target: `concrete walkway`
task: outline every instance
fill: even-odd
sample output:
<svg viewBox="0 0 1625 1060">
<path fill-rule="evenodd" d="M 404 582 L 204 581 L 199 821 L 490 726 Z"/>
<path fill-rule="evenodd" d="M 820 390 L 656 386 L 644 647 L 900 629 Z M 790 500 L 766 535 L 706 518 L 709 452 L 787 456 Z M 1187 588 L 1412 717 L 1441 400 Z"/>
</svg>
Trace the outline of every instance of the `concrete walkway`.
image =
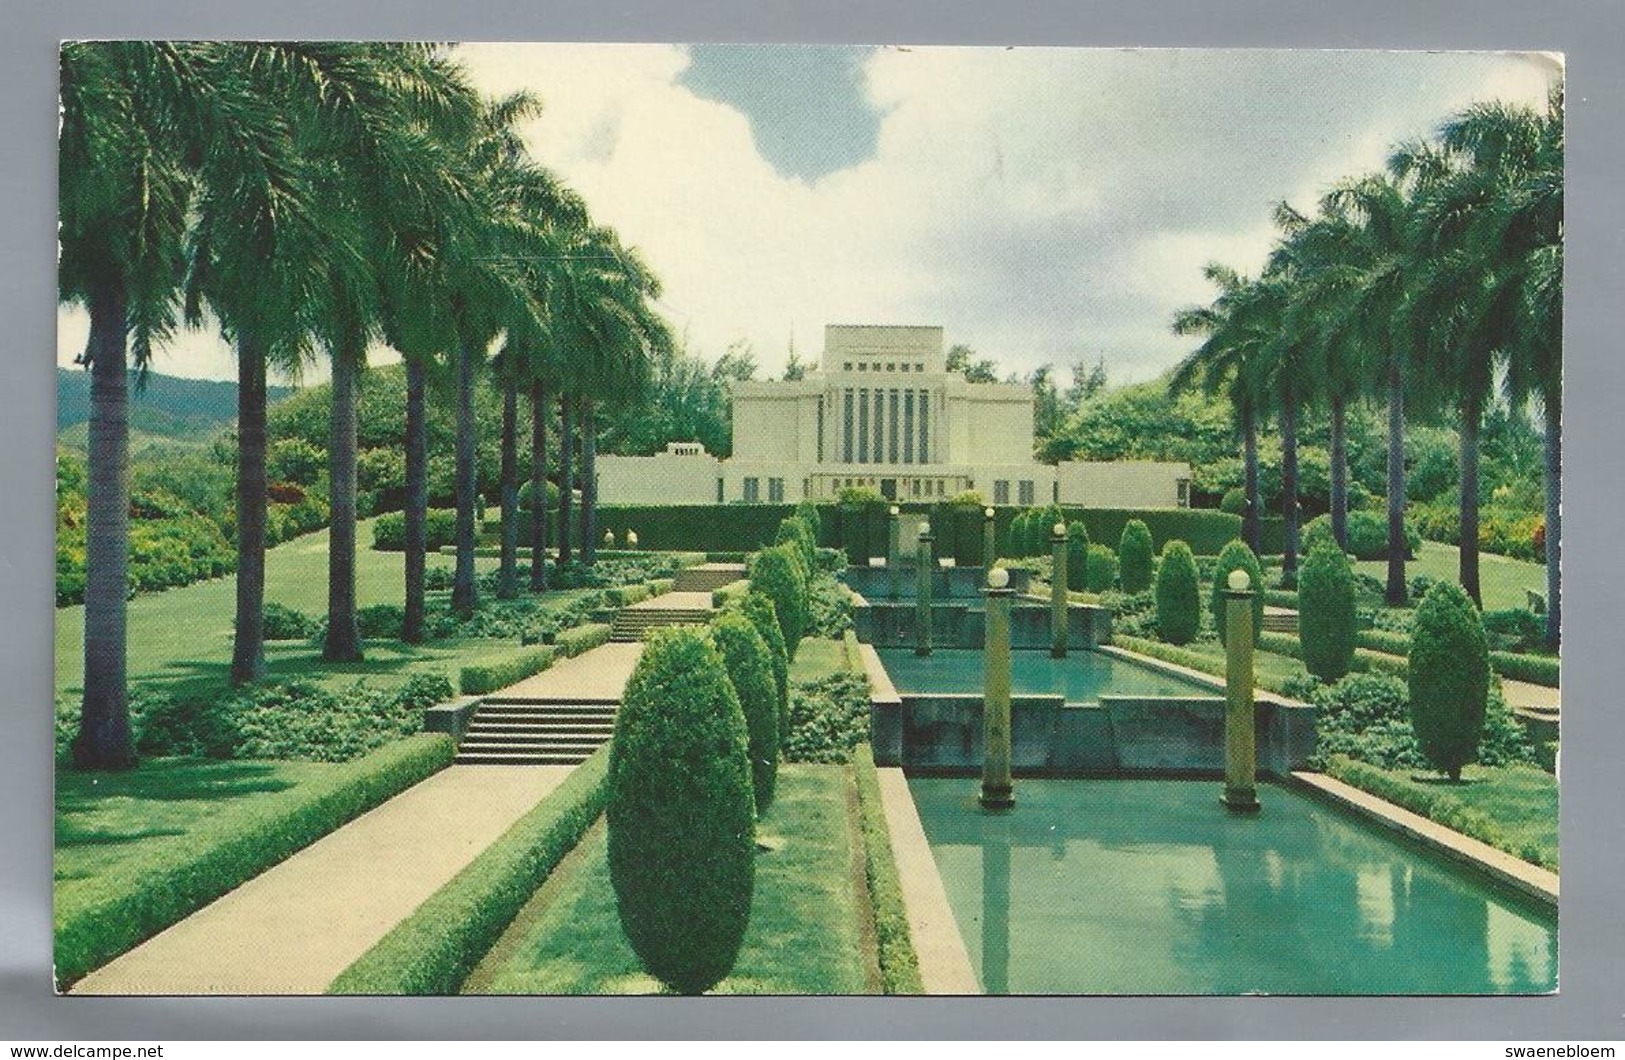
<svg viewBox="0 0 1625 1060">
<path fill-rule="evenodd" d="M 924 992 L 929 995 L 968 995 L 982 992 L 901 768 L 880 768 L 878 774 L 883 810 L 890 836 L 912 942 L 917 955 Z"/>
<path fill-rule="evenodd" d="M 673 591 L 652 597 L 627 606 L 626 610 L 639 611 L 683 611 L 708 612 L 712 611 L 712 593 L 708 591 Z"/>
<path fill-rule="evenodd" d="M 1501 680 L 1503 693 L 1509 706 L 1514 707 L 1533 708 L 1545 711 L 1559 710 L 1560 704 L 1560 689 L 1510 679 L 1502 676 Z"/>
<path fill-rule="evenodd" d="M 564 701 L 575 699 L 586 701 L 618 700 L 643 650 L 643 643 L 606 643 L 575 657 L 559 661 L 548 669 L 493 694 L 489 698 L 502 700 L 531 698 L 539 700 Z"/>
<path fill-rule="evenodd" d="M 486 848 L 571 772 L 571 766 L 451 766 L 344 826 L 81 980 L 70 993 L 110 995 L 147 994 L 319 994 L 344 970 Z"/>
</svg>

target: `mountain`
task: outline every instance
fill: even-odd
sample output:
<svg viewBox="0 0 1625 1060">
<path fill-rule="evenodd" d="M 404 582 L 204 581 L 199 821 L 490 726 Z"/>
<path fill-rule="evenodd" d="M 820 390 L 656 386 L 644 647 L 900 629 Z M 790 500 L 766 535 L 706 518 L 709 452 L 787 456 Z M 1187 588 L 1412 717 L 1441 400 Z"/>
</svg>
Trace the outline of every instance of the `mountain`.
<svg viewBox="0 0 1625 1060">
<path fill-rule="evenodd" d="M 148 372 L 140 385 L 132 384 L 130 391 L 130 418 L 132 431 L 143 435 L 180 440 L 202 440 L 231 425 L 236 419 L 237 386 L 235 382 L 189 379 Z M 71 440 L 83 430 L 68 430 L 88 421 L 90 408 L 90 375 L 87 370 L 58 368 L 57 429 Z M 293 388 L 272 386 L 268 390 L 268 400 L 273 402 L 293 392 Z"/>
</svg>

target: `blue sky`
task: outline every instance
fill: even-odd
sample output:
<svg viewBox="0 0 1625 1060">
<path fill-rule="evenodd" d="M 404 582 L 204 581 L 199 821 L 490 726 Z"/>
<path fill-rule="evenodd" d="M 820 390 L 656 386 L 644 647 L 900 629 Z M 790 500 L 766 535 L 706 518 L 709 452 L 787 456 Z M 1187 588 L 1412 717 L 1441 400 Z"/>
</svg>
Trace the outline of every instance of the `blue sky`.
<svg viewBox="0 0 1625 1060">
<path fill-rule="evenodd" d="M 1493 98 L 1539 106 L 1561 65 L 1554 57 L 1530 53 L 630 45 L 509 43 L 458 46 L 474 82 L 491 95 L 527 88 L 542 98 L 544 111 L 524 132 L 534 154 L 580 192 L 596 215 L 641 251 L 665 282 L 661 308 L 694 350 L 713 358 L 734 343 L 748 343 L 766 374 L 783 365 L 792 335 L 800 353 L 817 354 L 825 323 L 933 324 L 1013 371 L 1103 357 L 1115 382 L 1150 378 L 1174 363 L 1192 346 L 1168 330 L 1177 309 L 1212 298 L 1200 270 L 1210 259 L 1255 271 L 1271 246 L 1271 208 L 1282 199 L 1308 210 L 1334 182 L 1381 166 L 1394 143 L 1426 135 L 1460 108 Z M 212 334 L 186 334 L 157 355 L 157 370 L 202 377 L 230 378 L 232 356 Z M 82 312 L 59 317 L 59 364 L 82 349 L 87 328 Z"/>
</svg>

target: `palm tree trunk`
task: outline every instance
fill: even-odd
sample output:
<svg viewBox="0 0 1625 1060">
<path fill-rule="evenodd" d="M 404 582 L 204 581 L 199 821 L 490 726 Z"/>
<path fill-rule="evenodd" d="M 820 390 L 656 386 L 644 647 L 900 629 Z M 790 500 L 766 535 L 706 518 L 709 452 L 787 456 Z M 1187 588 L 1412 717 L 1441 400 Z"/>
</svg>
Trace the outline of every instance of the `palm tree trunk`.
<svg viewBox="0 0 1625 1060">
<path fill-rule="evenodd" d="M 598 518 L 596 498 L 596 430 L 594 401 L 590 397 L 582 399 L 580 435 L 581 447 L 581 462 L 580 466 L 582 497 L 581 511 L 582 529 L 582 541 L 581 546 L 584 564 L 591 567 L 596 560 Z"/>
<path fill-rule="evenodd" d="M 408 358 L 406 365 L 404 542 L 405 558 L 405 601 L 403 625 L 403 641 L 415 644 L 424 641 L 425 601 L 427 491 L 427 440 L 425 367 L 417 358 Z"/>
<path fill-rule="evenodd" d="M 1295 395 L 1289 387 L 1283 394 L 1284 399 L 1281 414 L 1282 442 L 1282 512 L 1284 521 L 1283 586 L 1295 588 L 1298 563 L 1299 526 L 1297 429 L 1297 411 Z"/>
<path fill-rule="evenodd" d="M 476 545 L 475 510 L 477 486 L 476 449 L 476 427 L 474 410 L 475 354 L 471 341 L 464 337 L 458 344 L 456 436 L 455 442 L 456 556 L 451 605 L 463 617 L 471 616 L 477 604 L 474 554 Z"/>
<path fill-rule="evenodd" d="M 503 382 L 502 427 L 500 465 L 501 487 L 501 541 L 499 574 L 497 596 L 502 599 L 513 599 L 518 595 L 517 572 L 518 523 L 518 464 L 517 441 L 518 399 L 517 385 L 511 382 Z"/>
<path fill-rule="evenodd" d="M 572 522 L 573 499 L 572 453 L 573 447 L 573 404 L 569 394 L 563 394 L 560 399 L 561 411 L 561 429 L 559 485 L 560 489 L 558 562 L 562 565 L 570 563 L 572 558 Z"/>
<path fill-rule="evenodd" d="M 1341 394 L 1330 398 L 1330 511 L 1332 532 L 1338 546 L 1346 552 L 1348 548 L 1347 529 L 1348 503 L 1348 473 L 1346 421 L 1346 400 Z"/>
<path fill-rule="evenodd" d="M 1405 422 L 1404 413 L 1403 365 L 1400 355 L 1395 353 L 1388 360 L 1389 416 L 1387 466 L 1388 558 L 1385 600 L 1390 606 L 1401 607 L 1407 602 L 1406 559 L 1407 544 L 1404 532 L 1405 486 L 1404 453 Z"/>
<path fill-rule="evenodd" d="M 125 300 L 122 290 L 111 283 L 96 285 L 90 297 L 92 398 L 88 445 L 87 556 L 84 628 L 84 689 L 80 726 L 72 747 L 74 762 L 80 769 L 119 769 L 132 767 L 136 760 L 128 711 L 126 680 L 126 634 L 129 540 L 129 478 Z"/>
<path fill-rule="evenodd" d="M 1545 423 L 1545 557 L 1547 568 L 1547 623 L 1545 643 L 1550 650 L 1557 651 L 1560 646 L 1561 591 L 1560 576 L 1561 503 L 1561 396 L 1560 385 L 1554 383 L 1543 395 Z"/>
<path fill-rule="evenodd" d="M 331 427 L 329 461 L 331 521 L 329 539 L 328 625 L 322 658 L 328 661 L 357 661 L 363 658 L 357 621 L 355 579 L 357 442 L 358 427 L 356 386 L 365 353 L 362 341 L 356 341 L 353 348 L 339 349 L 333 359 Z"/>
<path fill-rule="evenodd" d="M 1480 471 L 1480 433 L 1482 413 L 1482 398 L 1475 388 L 1470 388 L 1463 398 L 1460 440 L 1461 489 L 1460 503 L 1459 582 L 1477 606 L 1482 607 L 1479 562 L 1479 507 L 1478 498 Z"/>
<path fill-rule="evenodd" d="M 546 574 L 549 508 L 547 501 L 547 420 L 549 413 L 549 401 L 544 384 L 538 381 L 533 383 L 531 393 L 532 429 L 532 514 L 530 547 L 532 559 L 530 586 L 532 592 L 545 592 L 549 586 Z"/>
<path fill-rule="evenodd" d="M 235 686 L 260 680 L 264 675 L 264 589 L 267 505 L 266 434 L 266 352 L 260 343 L 243 335 L 238 342 L 238 462 L 236 492 L 236 516 L 238 560 L 236 579 L 236 616 L 231 681 Z"/>
<path fill-rule="evenodd" d="M 1242 411 L 1242 425 L 1244 456 L 1244 490 L 1246 501 L 1243 519 L 1243 531 L 1245 539 L 1255 555 L 1261 555 L 1261 516 L 1262 508 L 1259 493 L 1258 436 L 1256 414 L 1250 406 Z"/>
</svg>

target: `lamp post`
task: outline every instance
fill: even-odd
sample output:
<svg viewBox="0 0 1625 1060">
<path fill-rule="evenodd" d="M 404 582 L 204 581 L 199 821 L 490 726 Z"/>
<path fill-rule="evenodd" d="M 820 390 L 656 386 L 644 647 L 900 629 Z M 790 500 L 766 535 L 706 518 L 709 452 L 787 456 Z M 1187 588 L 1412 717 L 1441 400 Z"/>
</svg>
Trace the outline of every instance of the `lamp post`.
<svg viewBox="0 0 1625 1060">
<path fill-rule="evenodd" d="M 987 506 L 984 510 L 984 530 L 983 537 L 984 559 L 984 567 L 991 570 L 997 560 L 995 518 L 995 509 Z"/>
<path fill-rule="evenodd" d="M 889 510 L 889 529 L 887 563 L 889 574 L 889 585 L 891 599 L 898 599 L 901 589 L 900 524 L 900 507 L 893 504 Z"/>
<path fill-rule="evenodd" d="M 1225 594 L 1226 603 L 1227 699 L 1225 722 L 1225 789 L 1221 801 L 1231 812 L 1252 813 L 1259 811 L 1256 789 L 1256 757 L 1255 734 L 1253 593 L 1248 572 L 1238 569 L 1229 572 Z"/>
<path fill-rule="evenodd" d="M 1053 569 L 1051 581 L 1052 589 L 1052 658 L 1063 658 L 1067 655 L 1068 639 L 1068 602 L 1066 572 L 1067 535 L 1065 523 L 1057 521 L 1052 528 L 1052 549 Z"/>
<path fill-rule="evenodd" d="M 985 660 L 984 698 L 984 770 L 980 798 L 981 805 L 988 809 L 1007 809 L 1013 806 L 1012 777 L 1011 688 L 1012 684 L 1010 618 L 1013 591 L 1009 586 L 1009 570 L 995 567 L 987 573 L 984 656 Z"/>
<path fill-rule="evenodd" d="M 933 557 L 933 539 L 930 523 L 921 523 L 917 545 L 917 632 L 916 655 L 929 656 L 932 652 L 932 583 L 934 562 Z"/>
</svg>

